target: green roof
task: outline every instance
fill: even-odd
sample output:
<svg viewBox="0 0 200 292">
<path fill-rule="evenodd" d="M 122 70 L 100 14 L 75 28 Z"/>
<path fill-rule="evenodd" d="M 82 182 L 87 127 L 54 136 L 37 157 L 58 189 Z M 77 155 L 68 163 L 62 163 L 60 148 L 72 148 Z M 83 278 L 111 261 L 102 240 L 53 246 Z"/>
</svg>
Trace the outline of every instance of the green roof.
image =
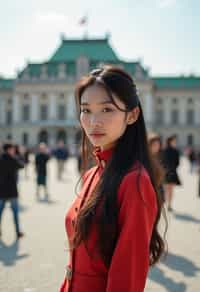
<svg viewBox="0 0 200 292">
<path fill-rule="evenodd" d="M 0 91 L 1 89 L 6 90 L 11 90 L 13 89 L 13 85 L 14 79 L 8 79 L 0 78 Z"/>
<path fill-rule="evenodd" d="M 108 38 L 105 38 L 101 39 L 63 39 L 61 45 L 56 51 L 50 59 L 49 61 L 52 62 L 75 62 L 80 56 L 84 56 L 93 61 L 100 61 L 105 62 L 107 61 L 112 62 L 119 61 L 119 58 L 118 58 L 108 42 Z"/>
<path fill-rule="evenodd" d="M 179 76 L 175 77 L 157 77 L 151 78 L 154 80 L 156 87 L 161 89 L 166 88 L 178 89 L 183 88 L 200 88 L 200 77 L 191 76 L 185 77 L 187 76 Z"/>
<path fill-rule="evenodd" d="M 121 63 L 124 67 L 124 68 L 127 72 L 133 76 L 137 76 L 137 69 L 139 68 L 141 70 L 141 74 L 145 77 L 148 77 L 148 71 L 144 69 L 140 63 L 141 62 L 121 62 Z"/>
<path fill-rule="evenodd" d="M 76 76 L 76 70 L 77 60 L 80 56 L 84 56 L 88 58 L 89 66 L 89 71 L 99 67 L 100 64 L 121 65 L 133 76 L 137 76 L 138 68 L 141 74 L 145 79 L 148 75 L 148 72 L 141 66 L 140 62 L 127 62 L 122 60 L 118 58 L 110 45 L 108 41 L 108 37 L 101 39 L 62 39 L 62 43 L 55 53 L 47 62 L 35 64 L 32 63 L 27 65 L 25 69 L 18 74 L 18 78 L 22 77 L 23 73 L 27 72 L 30 78 L 37 77 L 41 76 L 42 70 L 42 66 L 46 66 L 47 73 L 48 77 L 58 77 L 59 65 L 62 64 L 66 64 L 65 72 L 67 76 Z"/>
</svg>

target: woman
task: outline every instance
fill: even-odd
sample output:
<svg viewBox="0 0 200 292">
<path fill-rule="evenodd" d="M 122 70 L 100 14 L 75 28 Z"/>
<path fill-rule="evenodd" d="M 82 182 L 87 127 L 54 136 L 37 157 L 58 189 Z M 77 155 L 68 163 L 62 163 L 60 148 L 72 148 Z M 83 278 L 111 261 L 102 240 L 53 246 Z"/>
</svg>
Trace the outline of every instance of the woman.
<svg viewBox="0 0 200 292">
<path fill-rule="evenodd" d="M 167 207 L 169 212 L 173 211 L 172 205 L 173 195 L 175 185 L 181 185 L 181 183 L 179 177 L 177 173 L 177 169 L 179 165 L 180 155 L 178 150 L 176 147 L 176 135 L 171 135 L 173 136 L 168 137 L 166 143 L 166 148 L 164 149 L 163 156 L 163 164 L 166 171 L 164 186 L 165 192 L 165 199 L 167 203 Z"/>
<path fill-rule="evenodd" d="M 161 213 L 161 203 L 157 194 L 157 188 L 149 158 L 146 133 L 142 110 L 133 80 L 126 72 L 121 69 L 113 67 L 105 67 L 94 71 L 80 81 L 76 88 L 76 96 L 77 104 L 80 114 L 80 122 L 83 133 L 83 161 L 86 161 L 92 150 L 96 161 L 96 166 L 87 171 L 84 175 L 82 189 L 79 195 L 68 212 L 66 218 L 66 228 L 69 240 L 70 250 L 70 257 L 66 272 L 66 276 L 60 292 L 123 292 L 143 292 L 149 267 L 156 263 L 164 250 L 164 243 L 157 229 Z"/>
<path fill-rule="evenodd" d="M 164 169 L 162 165 L 162 155 L 163 157 L 162 148 L 162 144 L 160 136 L 156 134 L 152 134 L 148 135 L 148 140 L 149 150 L 151 157 L 154 169 L 154 174 L 155 172 L 157 182 L 159 186 L 159 192 L 163 203 L 165 202 L 164 189 L 163 185 L 165 172 L 164 173 Z"/>
</svg>

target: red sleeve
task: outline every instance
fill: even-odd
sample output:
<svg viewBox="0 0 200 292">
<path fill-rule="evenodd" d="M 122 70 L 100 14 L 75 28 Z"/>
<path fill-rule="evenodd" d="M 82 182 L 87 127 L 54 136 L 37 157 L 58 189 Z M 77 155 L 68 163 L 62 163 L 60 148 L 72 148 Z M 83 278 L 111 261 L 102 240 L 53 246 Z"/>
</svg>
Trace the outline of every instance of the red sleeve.
<svg viewBox="0 0 200 292">
<path fill-rule="evenodd" d="M 94 172 L 97 167 L 98 166 L 95 166 L 89 169 L 83 174 L 82 179 L 82 183 L 84 184 L 87 179 L 92 172 Z"/>
<path fill-rule="evenodd" d="M 149 267 L 149 247 L 153 226 L 157 211 L 156 196 L 149 177 L 145 171 L 143 170 L 139 179 L 140 193 L 137 186 L 138 175 L 136 171 L 129 173 L 123 180 L 120 186 L 118 197 L 120 206 L 119 213 L 119 235 L 110 265 L 106 292 L 119 292 L 123 291 L 130 292 L 143 292 L 144 290 L 146 280 Z"/>
</svg>

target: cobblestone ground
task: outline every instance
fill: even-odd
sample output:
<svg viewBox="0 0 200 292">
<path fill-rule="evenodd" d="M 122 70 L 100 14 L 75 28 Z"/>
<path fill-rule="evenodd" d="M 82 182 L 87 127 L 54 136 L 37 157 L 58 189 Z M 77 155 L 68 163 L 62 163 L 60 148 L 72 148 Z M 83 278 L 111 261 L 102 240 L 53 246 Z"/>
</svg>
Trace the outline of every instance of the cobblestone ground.
<svg viewBox="0 0 200 292">
<path fill-rule="evenodd" d="M 26 180 L 23 170 L 20 174 L 20 180 L 19 184 L 20 194 L 20 217 L 22 229 L 25 233 L 25 237 L 16 242 L 12 220 L 12 216 L 8 205 L 5 211 L 2 222 L 2 231 L 3 235 L 0 244 L 0 292 L 57 292 L 64 275 L 64 268 L 67 261 L 67 245 L 64 227 L 64 218 L 66 211 L 74 197 L 74 191 L 78 176 L 76 170 L 75 159 L 70 159 L 66 166 L 63 181 L 59 182 L 56 179 L 55 161 L 53 159 L 49 165 L 49 192 L 50 198 L 49 202 L 42 199 L 37 202 L 35 194 L 35 179 L 32 164 L 29 168 L 29 178 Z M 168 257 L 157 266 L 150 271 L 148 280 L 145 291 L 149 292 L 154 291 L 164 292 L 168 291 L 179 292 L 200 292 L 200 199 L 197 198 L 197 174 L 190 175 L 188 171 L 189 167 L 186 160 L 183 159 L 179 172 L 184 185 L 176 189 L 174 204 L 175 213 L 168 215 L 169 226 L 167 238 L 169 247 L 169 252 Z"/>
</svg>

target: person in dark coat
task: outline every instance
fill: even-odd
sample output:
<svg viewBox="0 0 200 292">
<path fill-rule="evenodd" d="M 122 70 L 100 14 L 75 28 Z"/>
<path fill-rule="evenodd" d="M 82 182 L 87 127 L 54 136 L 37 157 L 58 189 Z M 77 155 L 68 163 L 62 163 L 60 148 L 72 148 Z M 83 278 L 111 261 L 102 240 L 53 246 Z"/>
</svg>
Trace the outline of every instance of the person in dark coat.
<svg viewBox="0 0 200 292">
<path fill-rule="evenodd" d="M 29 149 L 26 147 L 22 147 L 23 153 L 23 157 L 25 165 L 24 168 L 25 174 L 25 178 L 28 179 L 28 168 L 30 160 L 30 153 L 31 155 L 30 149 Z"/>
<path fill-rule="evenodd" d="M 9 202 L 10 203 L 13 214 L 13 216 L 15 227 L 17 238 L 21 238 L 24 234 L 21 232 L 20 228 L 18 212 L 19 213 L 18 201 L 17 178 L 17 173 L 19 169 L 24 167 L 24 165 L 22 161 L 17 158 L 16 153 L 15 147 L 12 143 L 8 143 L 3 145 L 3 153 L 0 157 L 0 236 L 1 234 L 1 222 L 3 211 L 7 202 Z"/>
<path fill-rule="evenodd" d="M 190 164 L 190 173 L 192 174 L 194 171 L 196 167 L 197 161 L 197 157 L 195 149 L 192 147 L 190 147 L 188 155 L 188 157 Z"/>
<path fill-rule="evenodd" d="M 179 165 L 180 159 L 180 153 L 178 149 L 176 147 L 176 135 L 171 135 L 173 136 L 168 137 L 166 145 L 166 147 L 163 152 L 163 165 L 165 169 L 166 173 L 164 182 L 165 194 L 165 198 L 168 206 L 168 211 L 173 211 L 172 206 L 172 202 L 173 196 L 174 186 L 179 185 L 181 185 L 181 182 L 177 173 L 177 169 Z"/>
<path fill-rule="evenodd" d="M 57 177 L 59 181 L 60 179 L 61 181 L 64 170 L 64 167 L 65 163 L 69 156 L 69 154 L 68 150 L 65 146 L 63 141 L 59 141 L 57 147 L 53 152 L 53 154 L 55 157 L 57 161 Z"/>
<path fill-rule="evenodd" d="M 46 179 L 47 181 L 47 163 L 50 157 L 45 143 L 40 143 L 39 146 L 39 150 L 35 158 L 35 163 L 37 178 L 37 186 L 36 195 L 38 200 L 40 195 L 39 192 L 39 190 L 41 186 L 44 188 L 45 194 L 45 198 L 48 199 L 48 195 L 47 184 Z"/>
</svg>

